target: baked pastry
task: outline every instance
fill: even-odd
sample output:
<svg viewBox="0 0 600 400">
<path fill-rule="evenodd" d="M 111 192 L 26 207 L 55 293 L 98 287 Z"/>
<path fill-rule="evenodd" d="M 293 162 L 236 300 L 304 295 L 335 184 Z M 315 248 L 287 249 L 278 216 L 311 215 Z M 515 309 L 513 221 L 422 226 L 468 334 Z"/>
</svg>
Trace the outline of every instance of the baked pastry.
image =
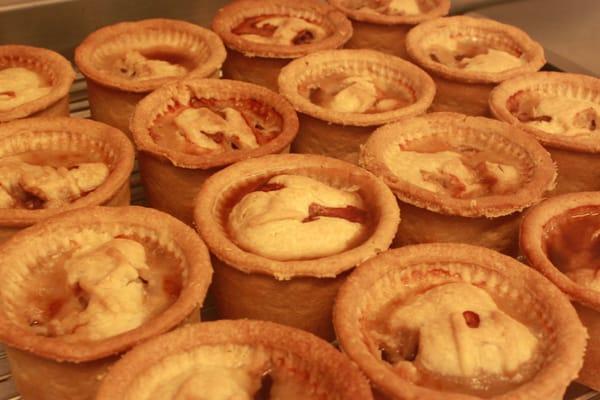
<svg viewBox="0 0 600 400">
<path fill-rule="evenodd" d="M 92 118 L 118 128 L 129 134 L 129 120 L 137 103 L 149 93 L 165 84 L 174 82 L 186 76 L 199 78 L 212 77 L 219 77 L 221 66 L 225 59 L 226 52 L 222 42 L 215 33 L 207 29 L 184 21 L 164 19 L 150 19 L 134 22 L 124 22 L 104 27 L 90 34 L 75 50 L 75 62 L 86 78 L 90 107 Z"/>
<path fill-rule="evenodd" d="M 600 391 L 600 297 L 598 251 L 598 240 L 597 233 L 600 228 L 600 192 L 581 192 L 557 196 L 543 202 L 529 211 L 524 218 L 520 234 L 520 247 L 529 264 L 548 278 L 572 300 L 581 320 L 588 330 L 590 337 L 583 368 L 577 381 Z"/>
<path fill-rule="evenodd" d="M 307 330 L 327 339 L 332 339 L 331 310 L 335 293 L 349 271 L 357 264 L 388 248 L 396 231 L 399 220 L 398 207 L 392 194 L 383 182 L 365 170 L 346 162 L 320 156 L 290 154 L 286 155 L 273 155 L 237 163 L 215 174 L 206 181 L 199 192 L 194 213 L 196 226 L 214 256 L 215 279 L 212 287 L 219 318 L 233 319 L 244 318 L 268 320 Z"/>
<path fill-rule="evenodd" d="M 404 119 L 376 130 L 362 149 L 360 164 L 382 178 L 399 199 L 404 222 L 399 227 L 394 246 L 430 242 L 463 242 L 491 248 L 509 254 L 516 254 L 521 210 L 542 200 L 545 193 L 553 187 L 556 174 L 555 168 L 549 155 L 536 140 L 522 131 L 505 123 L 482 117 L 471 117 L 454 113 L 431 113 L 423 116 Z"/>
<path fill-rule="evenodd" d="M 122 132 L 103 124 L 83 119 L 56 117 L 24 119 L 0 125 L 0 243 L 18 231 L 54 215 L 70 209 L 99 205 L 123 206 L 129 204 L 130 198 L 129 177 L 133 168 L 134 152 L 132 145 Z"/>
<path fill-rule="evenodd" d="M 156 399 L 171 400 L 203 397 L 211 399 L 336 400 L 373 399 L 368 382 L 350 360 L 327 343 L 303 331 L 263 321 L 240 320 L 210 322 L 190 325 L 148 342 L 131 351 L 110 370 L 99 391 L 96 400 L 129 399 L 143 400 Z"/>
<path fill-rule="evenodd" d="M 600 79 L 590 76 L 551 72 L 539 72 L 521 76 L 507 80 L 492 91 L 489 101 L 490 108 L 495 117 L 514 125 L 534 135 L 550 153 L 558 168 L 558 182 L 554 194 L 573 192 L 600 190 L 600 142 L 595 136 L 600 129 Z"/>
<path fill-rule="evenodd" d="M 69 116 L 69 91 L 75 77 L 75 73 L 69 61 L 59 54 L 49 50 L 35 47 L 16 45 L 2 45 L 0 49 L 0 123 L 23 118 L 36 116 Z"/>
<path fill-rule="evenodd" d="M 287 101 L 277 94 L 260 86 L 237 81 L 207 79 L 195 79 L 164 86 L 148 96 L 137 106 L 131 121 L 131 129 L 139 153 L 138 157 L 142 180 L 150 205 L 173 215 L 191 225 L 194 199 L 203 181 L 222 167 L 249 158 L 287 151 L 298 130 L 298 121 L 295 111 Z"/>
<path fill-rule="evenodd" d="M 356 163 L 360 146 L 365 142 L 376 126 L 395 121 L 402 117 L 423 114 L 430 105 L 435 93 L 435 87 L 431 78 L 422 70 L 410 63 L 393 56 L 370 50 L 333 50 L 309 55 L 294 61 L 284 68 L 279 77 L 279 92 L 289 100 L 300 114 L 300 131 L 292 146 L 292 152 L 319 154 L 337 158 Z"/>
<path fill-rule="evenodd" d="M 561 400 L 567 387 L 581 367 L 586 341 L 586 332 L 569 301 L 555 286 L 534 271 L 513 259 L 485 248 L 467 245 L 438 243 L 405 247 L 385 252 L 359 266 L 341 287 L 335 302 L 334 323 L 341 349 L 367 374 L 376 393 L 380 393 L 387 399 L 467 400 L 494 399 Z"/>
<path fill-rule="evenodd" d="M 456 16 L 437 19 L 420 24 L 411 30 L 406 38 L 406 46 L 409 56 L 419 65 L 431 73 L 437 88 L 436 97 L 430 110 L 437 111 L 452 111 L 472 115 L 489 115 L 488 102 L 489 93 L 495 85 L 505 80 L 522 74 L 539 70 L 545 63 L 543 47 L 518 28 L 487 19 L 464 16 Z"/>
<path fill-rule="evenodd" d="M 223 67 L 224 78 L 250 82 L 267 87 L 277 92 L 277 77 L 281 68 L 291 60 L 321 50 L 335 49 L 342 46 L 352 35 L 352 25 L 342 12 L 318 0 L 243 0 L 230 3 L 218 11 L 212 22 L 212 28 L 221 38 L 228 49 L 228 55 Z"/>
<path fill-rule="evenodd" d="M 341 10 L 352 20 L 353 32 L 352 38 L 348 41 L 344 47 L 349 48 L 361 48 L 377 50 L 407 59 L 405 42 L 408 31 L 416 25 L 422 22 L 447 15 L 450 8 L 450 0 L 436 0 L 430 1 L 410 0 L 329 0 L 329 3 Z"/>
<path fill-rule="evenodd" d="M 0 247 L 2 290 L 0 294 L 0 339 L 5 345 L 16 387 L 24 400 L 92 399 L 108 367 L 124 352 L 137 344 L 174 328 L 189 320 L 199 320 L 199 310 L 210 282 L 212 273 L 208 251 L 194 231 L 172 217 L 152 209 L 137 207 L 94 207 L 69 212 L 53 217 L 19 233 Z"/>
</svg>

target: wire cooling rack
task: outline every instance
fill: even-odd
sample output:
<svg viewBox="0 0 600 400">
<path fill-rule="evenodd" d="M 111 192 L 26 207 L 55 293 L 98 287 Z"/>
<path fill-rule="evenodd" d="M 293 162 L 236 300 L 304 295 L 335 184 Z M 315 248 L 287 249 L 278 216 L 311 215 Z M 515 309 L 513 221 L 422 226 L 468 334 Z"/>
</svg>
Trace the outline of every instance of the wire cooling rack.
<svg viewBox="0 0 600 400">
<path fill-rule="evenodd" d="M 70 92 L 70 112 L 72 117 L 89 118 L 90 114 L 85 78 L 79 72 Z M 7 358 L 2 346 L 0 344 L 0 400 L 21 400 L 12 381 Z M 565 400 L 600 400 L 600 393 L 592 391 L 584 386 L 577 384 L 572 384 L 565 396 Z M 131 203 L 137 205 L 146 205 L 146 201 L 144 191 L 141 185 L 139 170 L 136 165 L 130 179 L 131 191 Z"/>
</svg>

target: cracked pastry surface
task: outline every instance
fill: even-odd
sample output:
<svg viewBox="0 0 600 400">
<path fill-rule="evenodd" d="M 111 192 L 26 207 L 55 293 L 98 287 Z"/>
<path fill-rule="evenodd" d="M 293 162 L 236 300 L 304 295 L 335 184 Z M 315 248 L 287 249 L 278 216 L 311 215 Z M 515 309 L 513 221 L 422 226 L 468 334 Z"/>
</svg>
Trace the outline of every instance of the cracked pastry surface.
<svg viewBox="0 0 600 400">
<path fill-rule="evenodd" d="M 124 77 L 134 80 L 139 80 L 174 77 L 182 77 L 189 72 L 186 67 L 175 62 L 156 58 L 147 57 L 138 51 L 129 51 L 115 61 L 113 67 L 114 72 L 120 74 Z"/>
<path fill-rule="evenodd" d="M 233 207 L 228 220 L 228 227 L 234 241 L 247 251 L 277 260 L 308 259 L 322 257 L 342 252 L 354 246 L 366 233 L 367 212 L 361 196 L 356 191 L 338 189 L 308 177 L 296 175 L 279 175 L 270 179 L 256 190 L 247 194 Z"/>
<path fill-rule="evenodd" d="M 416 100 L 411 92 L 400 87 L 393 89 L 390 83 L 381 82 L 368 75 L 331 75 L 309 85 L 303 90 L 308 91 L 310 100 L 315 104 L 329 110 L 346 113 L 374 113 L 385 112 L 410 105 Z"/>
<path fill-rule="evenodd" d="M 329 32 L 321 25 L 310 21 L 306 19 L 293 16 L 275 15 L 264 15 L 246 19 L 240 24 L 232 29 L 232 33 L 238 35 L 244 39 L 252 42 L 281 45 L 298 45 L 311 43 L 320 41 L 329 35 Z"/>
<path fill-rule="evenodd" d="M 460 69 L 467 71 L 475 71 L 497 73 L 526 65 L 527 61 L 521 57 L 504 50 L 492 48 L 475 40 L 464 39 L 460 41 L 458 40 L 447 39 L 435 42 L 427 49 L 432 60 L 450 67 Z"/>
<path fill-rule="evenodd" d="M 159 363 L 147 369 L 135 379 L 125 397 L 126 400 L 132 399 L 149 400 L 153 399 L 184 400 L 194 399 L 227 400 L 235 399 L 244 400 L 260 399 L 283 400 L 315 400 L 324 398 L 308 389 L 301 379 L 288 371 L 275 369 L 271 359 L 275 357 L 285 357 L 284 352 L 262 347 L 231 345 L 198 346 L 189 352 L 166 357 Z"/>
<path fill-rule="evenodd" d="M 103 184 L 110 172 L 108 166 L 102 162 L 87 162 L 67 163 L 66 166 L 37 165 L 14 159 L 14 156 L 7 159 L 0 159 L 0 208 L 22 208 L 26 209 L 59 208 L 79 199 Z M 69 157 L 63 155 L 64 159 Z"/>
<path fill-rule="evenodd" d="M 10 67 L 8 68 L 0 69 L 0 112 L 6 111 L 40 98 L 49 94 L 53 87 L 39 74 L 34 71 L 20 67 Z"/>
<path fill-rule="evenodd" d="M 373 399 L 367 382 L 350 361 L 327 343 L 302 331 L 269 322 L 249 320 L 222 321 L 192 324 L 146 343 L 126 355 L 105 378 L 98 393 L 98 399 L 120 398 L 126 400 L 235 400 L 312 400 Z"/>
<path fill-rule="evenodd" d="M 420 384 L 439 386 L 454 386 L 467 392 L 505 390 L 512 385 L 520 383 L 531 378 L 539 366 L 536 360 L 539 334 L 503 311 L 488 292 L 469 283 L 450 283 L 437 286 L 384 306 L 379 318 L 367 323 L 368 332 L 381 349 L 382 359 L 399 368 L 407 368 L 410 375 Z"/>
<path fill-rule="evenodd" d="M 72 245 L 67 251 L 50 255 L 43 268 L 32 271 L 29 279 L 36 282 L 37 288 L 20 295 L 30 303 L 18 321 L 37 335 L 52 337 L 61 336 L 65 341 L 98 340 L 109 338 L 136 328 L 166 309 L 179 295 L 182 283 L 181 276 L 184 265 L 175 253 L 159 248 L 156 244 L 140 237 L 123 235 L 113 236 L 107 233 L 87 231 L 77 238 L 72 238 Z"/>
<path fill-rule="evenodd" d="M 350 2 L 346 5 L 361 11 L 370 12 L 388 15 L 417 15 L 422 13 L 422 10 L 418 0 L 364 0 L 356 2 Z"/>
<path fill-rule="evenodd" d="M 567 136 L 594 135 L 600 128 L 600 104 L 589 100 L 557 96 L 547 95 L 530 91 L 521 91 L 514 95 L 510 101 L 514 106 L 509 110 L 519 121 L 527 125 L 541 130 L 547 133 Z"/>
<path fill-rule="evenodd" d="M 159 145 L 190 154 L 201 154 L 208 151 L 219 152 L 238 150 L 250 150 L 255 149 L 271 140 L 283 130 L 283 118 L 274 108 L 253 99 L 216 99 L 192 98 L 187 106 L 181 105 L 157 118 L 150 132 L 150 136 Z"/>
<path fill-rule="evenodd" d="M 471 198 L 493 194 L 506 194 L 517 189 L 522 180 L 520 172 L 518 168 L 506 162 L 499 162 L 487 161 L 494 158 L 488 151 L 464 146 L 468 150 L 459 152 L 451 148 L 441 151 L 433 152 L 404 150 L 390 151 L 385 154 L 384 162 L 393 173 L 412 184 L 432 192 L 459 198 Z"/>
</svg>

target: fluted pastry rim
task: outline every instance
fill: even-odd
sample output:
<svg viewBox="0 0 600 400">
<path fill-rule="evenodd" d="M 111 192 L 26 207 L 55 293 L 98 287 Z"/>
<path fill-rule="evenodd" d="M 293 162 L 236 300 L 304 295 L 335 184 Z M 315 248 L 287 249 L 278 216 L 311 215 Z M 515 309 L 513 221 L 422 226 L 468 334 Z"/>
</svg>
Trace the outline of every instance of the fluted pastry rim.
<svg viewBox="0 0 600 400">
<path fill-rule="evenodd" d="M 440 17 L 447 15 L 450 10 L 450 0 L 435 0 L 436 5 L 426 12 L 414 15 L 388 15 L 375 12 L 362 11 L 344 6 L 345 0 L 328 0 L 329 3 L 345 13 L 350 19 L 358 21 L 372 23 L 380 25 L 398 25 L 402 24 L 409 25 L 415 25 L 425 21 Z"/>
</svg>

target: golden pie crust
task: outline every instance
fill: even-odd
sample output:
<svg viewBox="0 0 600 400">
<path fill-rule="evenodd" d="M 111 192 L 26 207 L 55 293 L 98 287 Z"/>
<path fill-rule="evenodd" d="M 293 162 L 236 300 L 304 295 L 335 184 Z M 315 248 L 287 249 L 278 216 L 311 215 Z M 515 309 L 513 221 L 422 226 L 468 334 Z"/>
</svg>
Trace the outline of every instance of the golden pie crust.
<svg viewBox="0 0 600 400">
<path fill-rule="evenodd" d="M 549 155 L 540 144 L 524 132 L 505 123 L 481 117 L 471 117 L 454 113 L 430 113 L 423 116 L 404 119 L 377 129 L 372 135 L 361 150 L 359 164 L 381 177 L 399 199 L 403 217 L 394 245 L 439 241 L 472 243 L 510 253 L 516 252 L 517 234 L 520 211 L 540 201 L 548 190 L 553 187 L 556 174 L 554 165 Z M 491 191 L 480 195 L 460 197 L 448 192 L 437 192 L 418 185 L 404 176 L 410 176 L 409 171 L 398 176 L 399 171 L 394 171 L 386 161 L 399 146 L 401 151 L 436 152 L 449 150 L 461 154 L 486 151 L 485 157 L 500 157 L 503 162 L 517 169 L 519 182 L 505 192 Z"/>
<path fill-rule="evenodd" d="M 557 164 L 559 172 L 557 187 L 554 194 L 573 192 L 600 190 L 600 176 L 597 171 L 600 167 L 600 143 L 593 134 L 569 136 L 557 133 L 549 133 L 521 121 L 514 113 L 514 108 L 519 106 L 519 95 L 531 93 L 546 97 L 563 97 L 569 99 L 586 101 L 591 103 L 600 104 L 600 79 L 589 76 L 565 73 L 547 72 L 537 72 L 516 77 L 508 80 L 497 86 L 492 92 L 489 99 L 489 104 L 491 111 L 495 117 L 518 127 L 535 136 L 548 150 Z"/>
<path fill-rule="evenodd" d="M 320 1 L 310 0 L 301 1 L 285 0 L 268 1 L 264 0 L 243 0 L 230 3 L 218 11 L 212 22 L 212 28 L 221 38 L 229 50 L 228 57 L 223 66 L 224 77 L 231 79 L 252 82 L 277 91 L 277 77 L 281 68 L 287 64 L 289 60 L 322 50 L 335 49 L 341 47 L 352 36 L 352 25 L 343 13 Z M 285 16 L 300 18 L 323 27 L 327 31 L 327 36 L 321 40 L 295 45 L 260 43 L 250 41 L 232 32 L 237 26 L 247 19 L 259 17 L 264 15 Z"/>
<path fill-rule="evenodd" d="M 54 215 L 68 210 L 98 205 L 123 206 L 129 204 L 130 198 L 129 177 L 133 168 L 134 150 L 130 142 L 123 133 L 112 127 L 93 121 L 75 118 L 56 117 L 54 118 L 44 118 L 26 119 L 0 125 L 0 158 L 32 151 L 58 151 L 89 152 L 100 157 L 109 168 L 110 172 L 105 181 L 93 191 L 64 207 L 54 208 L 28 209 L 6 208 L 0 209 L 0 243 L 20 230 Z"/>
<path fill-rule="evenodd" d="M 23 118 L 36 116 L 69 116 L 69 91 L 75 77 L 75 73 L 69 61 L 59 54 L 49 50 L 35 47 L 18 45 L 2 45 L 0 49 L 0 69 L 20 67 L 35 72 L 47 80 L 51 88 L 49 93 L 41 97 L 0 113 L 0 123 Z"/>
<path fill-rule="evenodd" d="M 501 399 L 561 399 L 567 387 L 580 369 L 586 341 L 586 332 L 566 298 L 547 280 L 515 260 L 484 248 L 457 244 L 426 244 L 406 247 L 385 252 L 358 267 L 341 288 L 337 297 L 334 312 L 334 325 L 342 349 L 363 371 L 371 381 L 375 391 L 391 399 L 418 399 L 473 400 L 482 398 Z M 365 321 L 383 309 L 386 305 L 410 292 L 415 293 L 448 283 L 469 283 L 503 299 L 510 308 L 504 312 L 514 313 L 523 312 L 527 317 L 526 326 L 533 322 L 542 333 L 540 353 L 544 360 L 533 378 L 502 394 L 482 397 L 420 385 L 400 368 L 395 370 L 381 358 L 380 349 L 374 348 L 366 334 Z"/>
<path fill-rule="evenodd" d="M 13 377 L 19 391 L 24 398 L 35 399 L 65 398 L 80 399 L 92 398 L 108 366 L 116 360 L 118 354 L 128 350 L 136 344 L 165 332 L 185 322 L 188 318 L 196 319 L 211 279 L 212 270 L 207 249 L 193 230 L 168 215 L 150 209 L 138 207 L 97 207 L 72 211 L 49 219 L 17 234 L 0 248 L 1 257 L 7 261 L 0 270 L 5 287 L 0 296 L 3 305 L 0 315 L 0 340 L 6 344 Z M 173 252 L 181 264 L 181 289 L 177 298 L 166 310 L 137 328 L 112 337 L 96 340 L 67 340 L 60 336 L 54 337 L 36 335 L 32 328 L 17 321 L 17 313 L 27 309 L 28 304 L 18 304 L 26 298 L 21 295 L 26 289 L 19 284 L 23 276 L 53 255 L 63 254 L 79 242 L 84 243 L 92 236 L 92 231 L 115 237 L 132 235 L 149 242 L 160 251 Z M 28 279 L 27 286 L 36 285 L 35 281 Z M 40 381 L 49 383 L 40 386 Z"/>
<path fill-rule="evenodd" d="M 165 84 L 179 80 L 181 76 L 168 76 L 137 80 L 121 76 L 112 71 L 110 63 L 130 52 L 135 51 L 148 55 L 152 59 L 152 52 L 164 53 L 168 58 L 185 60 L 189 65 L 186 76 L 202 78 L 219 76 L 219 71 L 226 57 L 226 51 L 219 37 L 210 30 L 184 21 L 165 19 L 150 19 L 134 22 L 124 22 L 104 27 L 90 34 L 75 50 L 75 62 L 87 80 L 91 113 L 93 118 L 118 128 L 128 134 L 129 120 L 135 106 L 145 95 Z"/>
<path fill-rule="evenodd" d="M 464 16 L 455 16 L 436 19 L 422 23 L 411 30 L 406 39 L 406 48 L 411 59 L 433 75 L 437 88 L 437 95 L 432 106 L 432 111 L 454 111 L 472 115 L 489 115 L 487 100 L 490 92 L 495 85 L 505 80 L 522 74 L 539 70 L 545 63 L 543 47 L 518 28 L 487 19 Z M 438 41 L 451 40 L 463 38 L 491 48 L 502 50 L 519 58 L 525 62 L 520 66 L 497 72 L 473 71 L 448 66 L 431 58 L 430 47 Z"/>
<path fill-rule="evenodd" d="M 304 329 L 326 338 L 332 338 L 331 309 L 336 291 L 345 278 L 347 272 L 361 262 L 388 248 L 396 231 L 399 220 L 398 206 L 392 194 L 382 182 L 367 171 L 346 162 L 320 156 L 291 154 L 287 155 L 273 155 L 238 163 L 219 172 L 207 180 L 198 194 L 194 214 L 196 226 L 215 257 L 214 262 L 215 268 L 214 291 L 220 318 L 248 318 L 269 320 Z M 243 193 L 251 191 L 274 176 L 284 174 L 306 176 L 336 188 L 357 190 L 368 209 L 367 225 L 369 229 L 363 241 L 340 253 L 312 259 L 282 261 L 268 258 L 245 250 L 235 243 L 226 226 L 232 208 Z"/>
<path fill-rule="evenodd" d="M 136 108 L 131 121 L 131 127 L 138 152 L 138 156 L 143 183 L 151 206 L 171 214 L 191 225 L 194 199 L 203 181 L 221 168 L 245 159 L 259 157 L 269 154 L 288 151 L 290 144 L 298 130 L 298 121 L 295 111 L 287 101 L 279 95 L 259 86 L 238 81 L 207 79 L 190 79 L 162 87 L 146 97 Z M 151 135 L 151 130 L 158 117 L 169 112 L 169 107 L 175 104 L 186 105 L 197 98 L 223 100 L 248 100 L 262 107 L 271 107 L 281 118 L 282 124 L 280 132 L 273 139 L 257 148 L 244 150 L 236 150 L 221 152 L 206 152 L 202 154 L 192 154 L 165 147 L 155 142 Z"/>
<path fill-rule="evenodd" d="M 334 399 L 362 399 L 369 400 L 373 398 L 368 382 L 353 364 L 343 355 L 327 343 L 305 332 L 269 322 L 248 320 L 228 321 L 223 320 L 190 325 L 148 342 L 130 352 L 112 368 L 100 388 L 97 399 L 101 400 L 130 398 L 130 388 L 141 383 L 149 369 L 163 363 L 170 357 L 187 354 L 205 346 L 212 346 L 217 353 L 221 349 L 225 353 L 235 346 L 260 350 L 271 367 L 267 374 L 276 373 L 281 371 L 293 377 L 303 384 L 305 398 Z M 247 362 L 243 354 L 235 355 L 223 354 L 223 365 L 242 369 Z"/>
<path fill-rule="evenodd" d="M 547 231 L 554 219 L 578 209 L 587 208 L 596 210 L 600 209 L 600 195 L 596 192 L 581 192 L 560 195 L 547 200 L 530 210 L 526 215 L 521 226 L 520 235 L 520 247 L 529 264 L 540 272 L 556 285 L 573 303 L 583 323 L 588 330 L 590 338 L 583 367 L 578 379 L 582 383 L 600 391 L 600 292 L 576 283 L 552 262 L 547 252 Z"/>
<path fill-rule="evenodd" d="M 427 10 L 418 14 L 387 14 L 376 11 L 370 11 L 359 8 L 352 7 L 352 0 L 329 0 L 329 3 L 342 11 L 352 20 L 353 30 L 352 38 L 343 47 L 359 49 L 363 48 L 377 50 L 404 58 L 408 58 L 405 45 L 406 35 L 411 28 L 422 22 L 447 15 L 450 9 L 450 0 L 416 1 L 427 6 Z"/>
<path fill-rule="evenodd" d="M 294 61 L 284 68 L 279 77 L 279 92 L 288 99 L 300 114 L 300 132 L 292 146 L 292 152 L 320 154 L 356 163 L 360 146 L 366 141 L 375 127 L 398 120 L 403 117 L 416 115 L 424 113 L 432 102 L 435 92 L 435 86 L 431 78 L 419 68 L 399 58 L 371 50 L 333 50 L 309 55 Z M 327 81 L 330 75 L 353 77 L 368 77 L 377 83 L 394 88 L 408 97 L 406 103 L 388 111 L 367 113 L 355 112 L 345 112 L 329 109 L 313 102 L 310 98 L 310 86 L 317 86 L 320 80 Z"/>
</svg>

